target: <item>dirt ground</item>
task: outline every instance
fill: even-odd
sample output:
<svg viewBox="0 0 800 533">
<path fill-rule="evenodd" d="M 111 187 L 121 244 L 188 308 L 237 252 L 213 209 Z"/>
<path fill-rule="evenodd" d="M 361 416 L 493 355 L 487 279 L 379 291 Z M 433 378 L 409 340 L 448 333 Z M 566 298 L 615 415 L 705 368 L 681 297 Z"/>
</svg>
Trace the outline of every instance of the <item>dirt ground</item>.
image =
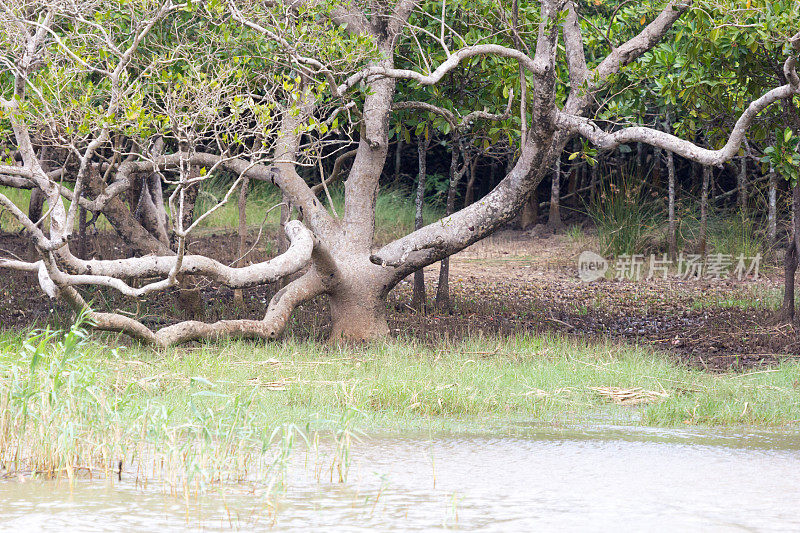
<svg viewBox="0 0 800 533">
<path fill-rule="evenodd" d="M 779 269 L 766 269 L 757 281 L 715 280 L 686 281 L 671 277 L 666 280 L 622 281 L 603 279 L 588 284 L 578 279 L 577 259 L 582 250 L 598 250 L 591 236 L 570 237 L 539 232 L 508 231 L 500 232 L 451 258 L 452 310 L 436 310 L 430 304 L 424 313 L 411 309 L 411 280 L 403 281 L 389 296 L 389 322 L 394 334 L 407 335 L 427 341 L 456 340 L 467 335 L 489 336 L 525 332 L 550 332 L 583 339 L 609 338 L 653 346 L 691 365 L 710 370 L 760 367 L 800 356 L 800 344 L 795 325 L 781 322 L 774 309 L 782 294 Z M 70 313 L 61 303 L 49 301 L 41 292 L 34 275 L 1 270 L 0 279 L 0 328 L 28 328 L 32 323 L 62 325 L 70 320 Z M 162 295 L 142 305 L 106 291 L 95 291 L 86 296 L 98 307 L 135 314 L 151 327 L 161 327 L 183 316 L 173 294 Z M 247 312 L 234 308 L 232 290 L 207 284 L 199 285 L 205 301 L 205 320 L 245 316 L 262 316 L 275 287 L 254 288 L 246 291 Z M 324 339 L 330 322 L 325 301 L 319 300 L 302 306 L 294 315 L 289 334 Z M 231 261 L 235 236 L 209 232 L 194 242 L 189 250 L 208 254 L 222 261 Z M 108 259 L 124 255 L 125 247 L 114 234 L 95 235 L 88 247 L 89 256 Z M 32 252 L 16 234 L 1 234 L 0 243 L 2 253 L 32 258 Z M 433 301 L 439 265 L 425 269 L 429 302 Z M 257 244 L 249 260 L 258 261 L 268 258 L 267 246 Z"/>
</svg>

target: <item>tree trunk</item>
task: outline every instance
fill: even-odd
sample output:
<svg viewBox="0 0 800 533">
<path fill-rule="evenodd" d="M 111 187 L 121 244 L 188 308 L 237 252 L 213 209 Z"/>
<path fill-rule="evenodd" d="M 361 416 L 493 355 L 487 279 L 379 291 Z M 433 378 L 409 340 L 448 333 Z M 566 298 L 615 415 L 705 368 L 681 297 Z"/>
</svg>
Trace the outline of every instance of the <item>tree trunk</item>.
<svg viewBox="0 0 800 533">
<path fill-rule="evenodd" d="M 590 171 L 591 175 L 590 182 L 590 205 L 594 206 L 596 204 L 599 181 L 599 170 L 600 162 L 599 157 L 592 166 Z"/>
<path fill-rule="evenodd" d="M 455 211 L 455 198 L 459 182 L 470 165 L 467 154 L 464 154 L 464 167 L 460 170 L 458 169 L 459 151 L 461 150 L 460 139 L 457 135 L 454 135 L 452 141 L 453 145 L 451 154 L 450 175 L 446 208 L 446 216 L 452 215 Z M 447 310 L 451 309 L 450 295 L 449 290 L 449 257 L 445 257 L 440 263 L 440 269 L 435 302 L 436 309 Z"/>
<path fill-rule="evenodd" d="M 534 189 L 525 204 L 520 219 L 520 228 L 525 229 L 535 224 L 538 222 L 539 214 L 539 203 L 537 191 L 538 190 Z"/>
<path fill-rule="evenodd" d="M 191 319 L 202 320 L 205 315 L 205 302 L 201 291 L 198 287 L 197 279 L 179 278 L 178 306 L 183 312 L 185 317 Z M 184 230 L 190 226 L 194 220 L 194 210 L 199 191 L 199 182 L 185 189 L 183 201 L 183 214 L 182 223 Z M 189 179 L 193 179 L 200 176 L 200 169 L 197 165 L 192 165 L 189 170 Z M 160 180 L 157 176 L 156 178 L 160 185 Z"/>
<path fill-rule="evenodd" d="M 638 141 L 636 149 L 636 158 L 637 174 L 640 180 L 643 180 L 645 176 L 646 156 L 646 152 L 644 144 Z"/>
<path fill-rule="evenodd" d="M 184 229 L 188 228 L 194 220 L 194 210 L 199 191 L 199 184 L 194 184 L 185 189 L 183 205 L 183 219 L 182 221 Z M 189 173 L 189 179 L 193 179 L 199 177 L 200 173 L 200 169 L 196 166 L 191 166 Z"/>
<path fill-rule="evenodd" d="M 474 201 L 474 188 L 477 176 L 477 164 L 470 165 L 470 176 L 466 188 L 464 205 L 465 207 L 472 204 Z"/>
<path fill-rule="evenodd" d="M 102 211 L 103 214 L 126 244 L 134 249 L 140 255 L 170 255 L 174 254 L 173 250 L 154 236 L 137 221 L 131 209 L 117 196 L 108 201 Z M 97 168 L 93 165 L 89 170 L 85 184 L 85 191 L 92 197 L 98 196 L 104 190 L 104 184 Z"/>
<path fill-rule="evenodd" d="M 400 175 L 402 160 L 403 140 L 402 135 L 398 134 L 398 137 L 395 149 L 394 174 L 394 182 L 399 183 L 400 179 Z"/>
<path fill-rule="evenodd" d="M 424 223 L 423 218 L 424 195 L 426 184 L 428 139 L 423 134 L 418 137 L 418 179 L 415 203 L 415 230 L 422 228 Z M 425 288 L 424 269 L 419 269 L 414 274 L 414 280 L 412 300 L 412 308 L 423 311 L 427 300 Z"/>
<path fill-rule="evenodd" d="M 31 192 L 28 213 L 28 218 L 35 224 L 39 222 L 42 217 L 44 204 L 46 197 L 45 193 L 37 187 L 31 189 Z"/>
<path fill-rule="evenodd" d="M 245 262 L 244 257 L 246 250 L 247 227 L 246 212 L 246 207 L 249 185 L 249 180 L 246 176 L 242 181 L 238 199 L 238 235 L 239 239 L 237 256 L 236 267 L 244 266 Z M 245 310 L 244 298 L 242 288 L 234 289 L 234 304 L 241 310 Z"/>
<path fill-rule="evenodd" d="M 87 237 L 86 233 L 87 227 L 87 210 L 81 206 L 79 209 L 79 230 L 78 234 L 79 238 L 79 244 L 78 251 L 80 259 L 87 259 Z"/>
<path fill-rule="evenodd" d="M 371 263 L 368 254 L 352 252 L 351 253 L 346 244 L 336 251 L 336 259 L 338 278 L 329 294 L 329 299 L 332 322 L 331 340 L 364 341 L 387 335 L 390 331 L 386 319 L 386 297 L 391 287 L 384 282 L 381 268 Z"/>
<path fill-rule="evenodd" d="M 746 213 L 748 200 L 747 185 L 747 157 L 743 156 L 741 159 L 739 172 L 737 178 L 737 183 L 738 193 L 737 197 L 739 210 L 743 213 Z"/>
<path fill-rule="evenodd" d="M 435 299 L 435 307 L 440 310 L 445 310 L 450 308 L 449 288 L 449 257 L 445 257 L 440 263 L 440 268 L 437 287 L 437 291 Z M 446 217 L 454 212 L 454 204 L 456 188 L 454 183 L 457 172 L 457 168 L 459 153 L 458 139 L 455 134 L 452 139 L 451 162 L 449 172 L 449 182 L 446 206 Z"/>
<path fill-rule="evenodd" d="M 551 228 L 556 232 L 562 231 L 564 229 L 564 225 L 561 219 L 560 210 L 560 188 L 561 166 L 560 154 L 555 163 L 555 168 L 552 177 L 550 205 L 547 226 Z"/>
<path fill-rule="evenodd" d="M 573 208 L 577 208 L 577 194 L 576 192 L 578 188 L 578 173 L 576 165 L 570 165 L 571 168 L 569 176 L 568 190 L 569 200 L 569 206 Z"/>
<path fill-rule="evenodd" d="M 769 244 L 773 246 L 776 242 L 777 236 L 777 177 L 774 169 L 770 166 L 769 174 L 768 197 L 768 230 Z"/>
<path fill-rule="evenodd" d="M 166 246 L 170 246 L 170 241 L 166 224 L 167 218 L 163 200 L 163 196 L 160 178 L 157 173 L 154 173 L 141 180 L 141 188 L 139 194 L 139 198 L 134 215 L 137 221 L 155 237 Z M 185 222 L 183 228 L 187 227 Z"/>
<path fill-rule="evenodd" d="M 699 249 L 700 255 L 705 256 L 707 251 L 707 229 L 708 207 L 709 189 L 711 178 L 712 170 L 710 166 L 703 166 L 703 176 L 701 198 L 701 215 L 700 226 Z"/>
<path fill-rule="evenodd" d="M 790 241 L 784 261 L 784 295 L 782 309 L 782 315 L 785 319 L 790 321 L 794 319 L 795 315 L 795 277 L 798 266 L 798 258 L 800 255 L 798 246 L 800 243 L 800 182 L 792 190 L 792 223 L 790 233 Z"/>
<path fill-rule="evenodd" d="M 662 152 L 661 148 L 654 148 L 653 153 L 653 163 L 650 188 L 655 192 L 661 191 L 662 172 L 661 157 Z"/>
<path fill-rule="evenodd" d="M 668 242 L 670 259 L 674 261 L 677 256 L 677 245 L 676 222 L 675 214 L 676 180 L 674 159 L 674 155 L 671 151 L 667 151 L 668 188 Z"/>
</svg>

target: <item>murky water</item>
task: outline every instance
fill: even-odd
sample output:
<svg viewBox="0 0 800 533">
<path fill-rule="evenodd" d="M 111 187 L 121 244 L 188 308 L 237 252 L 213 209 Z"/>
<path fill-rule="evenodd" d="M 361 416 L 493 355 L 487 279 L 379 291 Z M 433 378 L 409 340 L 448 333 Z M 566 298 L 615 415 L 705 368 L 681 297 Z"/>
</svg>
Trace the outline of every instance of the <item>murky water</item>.
<svg viewBox="0 0 800 533">
<path fill-rule="evenodd" d="M 212 491 L 198 500 L 168 496 L 160 486 L 140 487 L 131 482 L 80 481 L 71 492 L 66 483 L 0 482 L 0 531 L 149 531 L 263 529 L 270 526 L 282 531 L 434 530 L 447 528 L 471 531 L 796 531 L 800 530 L 800 432 L 729 432 L 705 430 L 662 430 L 606 426 L 580 429 L 518 427 L 502 435 L 435 435 L 373 436 L 352 447 L 353 460 L 347 484 L 330 483 L 327 467 L 319 480 L 305 453 L 300 452 L 288 473 L 289 489 L 281 499 L 274 518 L 262 494 L 229 487 L 223 495 Z"/>
</svg>

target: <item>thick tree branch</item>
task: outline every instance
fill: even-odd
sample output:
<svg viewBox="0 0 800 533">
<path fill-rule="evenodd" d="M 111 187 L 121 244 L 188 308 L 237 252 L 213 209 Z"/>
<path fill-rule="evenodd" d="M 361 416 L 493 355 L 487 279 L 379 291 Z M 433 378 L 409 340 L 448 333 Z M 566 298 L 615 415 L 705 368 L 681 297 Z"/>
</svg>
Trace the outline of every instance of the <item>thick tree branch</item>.
<svg viewBox="0 0 800 533">
<path fill-rule="evenodd" d="M 637 59 L 643 54 L 653 48 L 664 36 L 678 19 L 691 7 L 693 0 L 672 0 L 665 7 L 658 16 L 637 35 L 614 50 L 593 70 L 590 76 L 590 81 L 595 85 L 606 80 L 610 76 Z"/>
<path fill-rule="evenodd" d="M 264 318 L 260 320 L 223 320 L 211 324 L 195 321 L 186 321 L 162 328 L 154 332 L 135 319 L 117 313 L 105 313 L 93 311 L 73 287 L 65 287 L 60 291 L 77 313 L 84 313 L 96 329 L 104 331 L 121 332 L 147 343 L 160 347 L 166 347 L 190 341 L 225 338 L 250 338 L 275 339 L 284 331 L 292 312 L 296 306 L 325 292 L 325 288 L 315 271 L 311 271 L 278 292 L 271 300 Z"/>
<path fill-rule="evenodd" d="M 709 150 L 665 132 L 645 127 L 629 127 L 613 132 L 604 132 L 593 120 L 560 112 L 558 120 L 559 126 L 572 133 L 580 134 L 601 148 L 612 149 L 626 143 L 641 142 L 658 147 L 704 165 L 717 166 L 734 157 L 738 152 L 748 129 L 759 113 L 775 102 L 800 94 L 800 82 L 795 85 L 786 85 L 773 89 L 751 103 L 737 121 L 724 147 L 718 150 Z"/>
<path fill-rule="evenodd" d="M 184 255 L 176 271 L 178 256 L 150 256 L 113 260 L 81 260 L 67 253 L 60 256 L 71 274 L 64 274 L 64 282 L 71 285 L 85 285 L 92 284 L 112 287 L 129 296 L 138 297 L 167 287 L 161 285 L 134 289 L 114 278 L 143 278 L 169 276 L 174 270 L 175 275 L 202 275 L 233 288 L 245 288 L 277 281 L 304 268 L 310 260 L 314 246 L 314 236 L 300 221 L 290 221 L 284 228 L 291 244 L 287 252 L 270 260 L 243 267 L 230 267 L 206 256 L 194 255 Z M 16 262 L 0 259 L 0 267 L 28 270 Z"/>
<path fill-rule="evenodd" d="M 371 66 L 349 77 L 346 82 L 339 86 L 339 92 L 343 93 L 362 81 L 378 76 L 400 79 L 409 79 L 415 81 L 424 86 L 435 85 L 448 73 L 455 69 L 463 60 L 473 57 L 485 55 L 496 55 L 517 60 L 528 70 L 535 74 L 541 74 L 547 71 L 547 66 L 537 62 L 522 52 L 515 49 L 493 44 L 482 44 L 461 49 L 454 53 L 445 61 L 438 66 L 429 76 L 412 70 L 389 68 L 378 66 Z"/>
</svg>

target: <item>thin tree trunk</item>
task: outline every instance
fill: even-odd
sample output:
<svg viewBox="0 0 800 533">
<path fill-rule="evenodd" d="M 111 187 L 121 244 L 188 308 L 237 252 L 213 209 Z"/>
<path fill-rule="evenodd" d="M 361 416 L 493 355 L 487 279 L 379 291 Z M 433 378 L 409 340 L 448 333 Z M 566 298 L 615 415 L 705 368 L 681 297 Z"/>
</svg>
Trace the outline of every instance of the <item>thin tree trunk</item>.
<svg viewBox="0 0 800 533">
<path fill-rule="evenodd" d="M 184 229 L 189 227 L 194 222 L 194 210 L 199 191 L 199 184 L 196 183 L 186 188 L 184 195 L 183 219 L 182 221 Z M 191 166 L 189 173 L 189 179 L 194 179 L 200 176 L 200 169 L 196 166 Z"/>
<path fill-rule="evenodd" d="M 474 200 L 474 187 L 477 177 L 476 164 L 472 164 L 470 168 L 470 177 L 467 183 L 464 205 L 465 207 L 472 204 Z"/>
<path fill-rule="evenodd" d="M 453 146 L 451 154 L 450 176 L 446 209 L 446 216 L 452 215 L 455 211 L 455 200 L 458 184 L 470 164 L 466 152 L 464 155 L 465 160 L 464 167 L 460 171 L 458 168 L 459 152 L 461 149 L 460 138 L 458 135 L 454 135 L 452 140 Z M 449 310 L 451 306 L 449 288 L 449 257 L 445 257 L 440 263 L 440 268 L 435 305 L 437 309 Z"/>
<path fill-rule="evenodd" d="M 590 205 L 594 206 L 596 204 L 599 181 L 599 168 L 600 162 L 599 157 L 592 166 L 590 171 L 591 175 L 590 180 Z"/>
<path fill-rule="evenodd" d="M 518 68 L 520 84 L 520 106 L 519 110 L 521 122 L 520 125 L 520 145 L 524 146 L 527 140 L 528 132 L 527 107 L 527 84 L 525 75 L 526 70 L 520 62 Z M 519 0 L 513 0 L 512 5 L 512 25 L 514 33 L 514 40 L 517 49 L 522 50 L 523 46 L 519 32 Z"/>
<path fill-rule="evenodd" d="M 777 176 L 771 165 L 770 170 L 768 190 L 768 233 L 770 245 L 775 245 L 777 238 Z"/>
<path fill-rule="evenodd" d="M 205 315 L 205 304 L 201 290 L 197 287 L 197 280 L 184 278 L 179 279 L 178 306 L 184 313 L 187 318 L 202 320 Z M 199 184 L 197 183 L 187 188 L 184 193 L 183 204 L 183 215 L 182 224 L 184 230 L 190 226 L 194 220 L 194 210 L 199 191 Z M 188 179 L 194 179 L 200 176 L 200 168 L 194 164 L 189 170 Z M 156 178 L 160 184 L 160 178 Z M 163 206 L 163 198 L 161 202 Z"/>
<path fill-rule="evenodd" d="M 569 202 L 569 206 L 573 208 L 577 208 L 577 196 L 576 192 L 578 188 L 578 168 L 574 165 L 570 165 L 571 169 L 570 170 L 568 188 L 568 195 L 570 195 Z"/>
<path fill-rule="evenodd" d="M 398 138 L 395 149 L 394 174 L 394 182 L 399 184 L 402 160 L 403 142 L 402 135 L 398 134 Z"/>
<path fill-rule="evenodd" d="M 703 166 L 703 176 L 701 198 L 701 213 L 700 228 L 699 253 L 703 256 L 705 256 L 707 251 L 707 230 L 708 208 L 709 189 L 712 170 L 710 166 Z"/>
<path fill-rule="evenodd" d="M 795 277 L 798 266 L 798 262 L 800 239 L 800 182 L 792 188 L 792 217 L 791 238 L 784 261 L 784 294 L 782 310 L 782 314 L 785 319 L 790 321 L 794 319 L 795 315 Z"/>
<path fill-rule="evenodd" d="M 561 219 L 560 210 L 560 188 L 561 166 L 560 155 L 555 162 L 555 169 L 552 176 L 550 205 L 547 226 L 551 228 L 556 232 L 560 231 L 564 229 L 564 225 Z"/>
<path fill-rule="evenodd" d="M 236 267 L 245 266 L 244 256 L 246 252 L 247 225 L 246 214 L 246 206 L 249 189 L 249 178 L 245 177 L 242 181 L 238 199 L 238 230 L 239 242 L 237 256 Z M 242 288 L 234 289 L 234 304 L 240 309 L 244 311 L 245 307 Z"/>
<path fill-rule="evenodd" d="M 661 158 L 662 148 L 654 148 L 653 153 L 653 168 L 652 170 L 650 188 L 654 191 L 660 191 L 662 186 L 661 182 L 662 180 L 662 171 Z"/>
<path fill-rule="evenodd" d="M 31 191 L 28 213 L 28 218 L 35 224 L 39 223 L 43 215 L 46 196 L 45 192 L 35 186 Z M 50 164 L 48 160 L 49 149 L 46 146 L 42 151 L 40 159 L 40 165 L 45 172 L 50 170 Z M 31 249 L 35 256 L 36 252 L 35 247 L 31 246 Z"/>
<path fill-rule="evenodd" d="M 674 159 L 674 153 L 667 150 L 668 189 L 668 235 L 669 257 L 674 261 L 677 256 L 677 245 L 676 222 L 675 212 L 676 184 L 676 177 Z"/>
<path fill-rule="evenodd" d="M 520 217 L 520 226 L 523 230 L 535 224 L 538 222 L 539 214 L 539 203 L 537 191 L 535 188 L 529 196 L 528 201 L 524 204 L 522 213 Z"/>
<path fill-rule="evenodd" d="M 427 153 L 429 141 L 424 133 L 418 136 L 418 173 L 417 188 L 415 200 L 415 230 L 422 228 L 424 223 L 423 218 L 424 195 L 426 185 L 427 163 Z M 414 280 L 412 300 L 412 308 L 423 311 L 427 300 L 426 296 L 424 276 L 424 269 L 419 269 L 414 274 Z"/>
<path fill-rule="evenodd" d="M 637 141 L 636 146 L 636 163 L 637 169 L 636 173 L 639 177 L 640 181 L 644 179 L 645 171 L 644 173 L 645 161 L 645 151 L 643 143 Z"/>
<path fill-rule="evenodd" d="M 37 187 L 34 187 L 31 191 L 28 213 L 28 217 L 34 224 L 40 221 L 43 214 L 43 208 L 46 197 L 45 193 Z"/>
<path fill-rule="evenodd" d="M 79 206 L 79 229 L 78 233 L 79 237 L 79 243 L 78 252 L 80 258 L 86 260 L 87 258 L 87 237 L 86 233 L 87 227 L 87 212 L 85 208 Z"/>
<path fill-rule="evenodd" d="M 743 156 L 741 159 L 739 172 L 737 178 L 738 197 L 737 197 L 739 210 L 743 213 L 746 213 L 748 200 L 747 183 L 747 157 Z"/>
</svg>

